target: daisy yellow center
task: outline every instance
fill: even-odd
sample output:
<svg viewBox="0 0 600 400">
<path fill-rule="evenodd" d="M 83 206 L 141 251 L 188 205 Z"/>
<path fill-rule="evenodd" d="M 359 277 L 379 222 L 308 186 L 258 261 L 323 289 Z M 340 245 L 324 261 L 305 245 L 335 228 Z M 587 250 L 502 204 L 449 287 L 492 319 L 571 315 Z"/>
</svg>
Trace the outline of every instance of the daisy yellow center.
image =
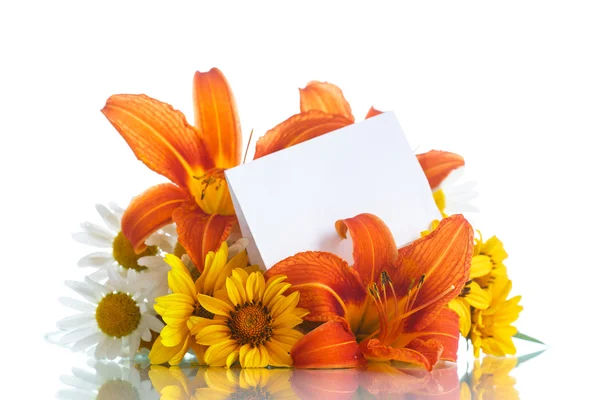
<svg viewBox="0 0 600 400">
<path fill-rule="evenodd" d="M 265 400 L 274 399 L 274 397 L 267 391 L 263 388 L 251 387 L 246 389 L 242 388 L 238 388 L 235 392 L 230 394 L 227 398 L 229 400 Z"/>
<path fill-rule="evenodd" d="M 253 346 L 264 345 L 271 337 L 273 333 L 272 318 L 267 308 L 259 301 L 258 303 L 252 302 L 236 306 L 227 322 L 227 326 L 231 329 L 231 337 L 242 345 L 247 344 L 252 344 Z"/>
<path fill-rule="evenodd" d="M 96 320 L 101 331 L 107 335 L 119 338 L 131 334 L 138 326 L 141 320 L 141 313 L 139 307 L 136 302 L 132 297 L 125 293 L 117 292 L 119 293 L 111 293 L 107 295 L 101 300 L 96 309 Z"/>
<path fill-rule="evenodd" d="M 153 256 L 157 254 L 158 250 L 157 246 L 149 246 L 141 254 L 136 254 L 130 241 L 125 236 L 123 232 L 119 232 L 113 241 L 113 256 L 119 265 L 127 269 L 132 269 L 139 272 L 147 269 L 147 267 L 138 265 L 138 261 L 141 257 L 148 256 Z"/>
<path fill-rule="evenodd" d="M 95 400 L 111 400 L 115 399 L 126 400 L 139 400 L 140 398 L 136 390 L 129 382 L 117 379 L 105 382 L 99 389 Z"/>
</svg>

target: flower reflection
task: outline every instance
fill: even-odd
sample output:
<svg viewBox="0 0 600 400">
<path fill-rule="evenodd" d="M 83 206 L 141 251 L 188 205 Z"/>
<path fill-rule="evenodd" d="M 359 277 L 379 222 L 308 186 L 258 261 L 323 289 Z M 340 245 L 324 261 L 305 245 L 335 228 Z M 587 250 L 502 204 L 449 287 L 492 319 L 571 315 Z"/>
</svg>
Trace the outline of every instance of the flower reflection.
<svg viewBox="0 0 600 400">
<path fill-rule="evenodd" d="M 159 399 L 159 395 L 153 390 L 151 382 L 147 380 L 141 380 L 139 371 L 132 364 L 124 363 L 107 362 L 90 360 L 86 369 L 80 368 L 72 368 L 72 375 L 64 375 L 60 377 L 60 381 L 71 388 L 59 390 L 57 398 L 63 400 L 86 400 L 90 399 L 103 400 L 110 400 L 114 399 L 127 400 L 150 400 Z"/>
<path fill-rule="evenodd" d="M 391 362 L 381 363 L 372 362 L 359 369 L 310 370 L 306 369 L 235 369 L 196 367 L 137 366 L 107 362 L 90 362 L 91 371 L 73 367 L 72 375 L 61 377 L 61 381 L 71 388 L 59 391 L 58 398 L 64 400 L 94 399 L 101 400 L 113 399 L 128 400 L 272 399 L 322 399 L 345 400 L 368 399 L 458 399 L 462 400 L 479 399 L 520 399 L 515 386 L 516 380 L 510 374 L 517 365 L 534 358 L 544 351 L 516 358 L 487 356 L 482 360 L 476 359 L 459 383 L 456 363 L 439 363 L 431 372 L 421 368 L 411 368 L 404 364 Z"/>
<path fill-rule="evenodd" d="M 460 400 L 478 399 L 476 400 L 499 399 L 520 399 L 518 392 L 514 387 L 516 383 L 516 379 L 508 374 L 518 365 L 519 359 L 515 357 L 502 357 L 486 356 L 482 361 L 475 359 L 472 370 L 466 374 L 461 383 L 460 396 Z"/>
</svg>

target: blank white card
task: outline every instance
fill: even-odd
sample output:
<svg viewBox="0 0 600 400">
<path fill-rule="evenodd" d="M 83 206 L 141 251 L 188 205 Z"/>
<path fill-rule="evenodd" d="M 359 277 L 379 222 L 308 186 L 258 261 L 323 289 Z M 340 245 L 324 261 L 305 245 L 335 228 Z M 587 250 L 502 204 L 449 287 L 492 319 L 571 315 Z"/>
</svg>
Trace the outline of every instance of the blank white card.
<svg viewBox="0 0 600 400">
<path fill-rule="evenodd" d="M 394 114 L 388 112 L 225 171 L 243 236 L 250 241 L 248 251 L 251 262 L 267 269 L 283 259 L 303 251 L 325 251 L 335 253 L 352 264 L 352 252 L 350 240 L 343 240 L 336 234 L 335 221 L 364 213 L 376 214 L 388 225 L 399 247 L 417 239 L 422 231 L 428 228 L 432 220 L 441 218 L 432 196 L 427 180 Z"/>
</svg>

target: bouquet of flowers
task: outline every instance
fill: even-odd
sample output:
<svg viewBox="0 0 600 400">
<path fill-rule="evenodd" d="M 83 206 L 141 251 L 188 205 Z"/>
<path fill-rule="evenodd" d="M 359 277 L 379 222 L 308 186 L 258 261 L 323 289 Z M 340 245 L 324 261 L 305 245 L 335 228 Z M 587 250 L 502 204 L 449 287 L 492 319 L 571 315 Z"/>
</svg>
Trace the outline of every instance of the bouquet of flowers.
<svg viewBox="0 0 600 400">
<path fill-rule="evenodd" d="M 513 325 L 522 309 L 519 296 L 510 297 L 511 284 L 504 261 L 508 257 L 501 241 L 495 236 L 485 239 L 460 213 L 475 210 L 468 202 L 475 196 L 473 183 L 454 184 L 465 165 L 462 156 L 440 150 L 417 155 L 443 219 L 436 221 L 414 242 L 399 248 L 385 222 L 373 214 L 352 215 L 331 225 L 342 239 L 353 239 L 353 266 L 331 252 L 309 251 L 291 255 L 265 271 L 249 262 L 246 240 L 241 234 L 224 171 L 242 163 L 242 133 L 232 89 L 219 69 L 193 75 L 194 125 L 189 124 L 183 114 L 167 104 L 144 95 L 112 95 L 101 110 L 140 161 L 172 182 L 155 185 L 133 199 L 125 210 L 114 204 L 95 206 L 106 226 L 85 223 L 73 239 L 102 249 L 80 259 L 79 266 L 95 269 L 83 282 L 65 282 L 80 298 L 60 298 L 61 303 L 79 312 L 58 322 L 62 344 L 71 346 L 73 351 L 89 351 L 99 360 L 134 356 L 139 350 L 148 349 L 150 363 L 177 365 L 192 351 L 200 365 L 249 368 L 265 367 L 344 368 L 360 367 L 370 361 L 395 361 L 418 365 L 430 371 L 440 360 L 456 361 L 460 335 L 470 341 L 476 357 L 482 352 L 499 356 L 516 353 L 513 337 L 536 340 L 519 333 Z M 311 82 L 300 92 L 300 112 L 274 127 L 256 142 L 256 159 L 355 123 L 355 119 L 340 89 L 331 83 Z M 381 114 L 372 107 L 365 118 Z"/>
</svg>

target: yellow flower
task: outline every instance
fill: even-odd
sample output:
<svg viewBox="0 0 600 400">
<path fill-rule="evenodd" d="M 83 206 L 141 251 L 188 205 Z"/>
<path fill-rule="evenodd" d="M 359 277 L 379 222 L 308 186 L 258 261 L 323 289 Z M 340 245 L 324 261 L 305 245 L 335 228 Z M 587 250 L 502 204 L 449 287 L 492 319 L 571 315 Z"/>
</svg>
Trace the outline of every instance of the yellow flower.
<svg viewBox="0 0 600 400">
<path fill-rule="evenodd" d="M 514 387 L 516 380 L 508 374 L 518 365 L 518 358 L 508 357 L 499 358 L 493 357 L 485 357 L 482 362 L 476 358 L 472 371 L 467 376 L 465 381 L 461 382 L 460 395 L 460 400 L 481 399 L 506 399 L 508 400 L 520 398 L 518 392 Z"/>
<path fill-rule="evenodd" d="M 275 275 L 265 283 L 263 275 L 259 272 L 248 273 L 241 269 L 236 269 L 226 280 L 226 290 L 211 296 L 199 294 L 198 299 L 204 309 L 215 315 L 213 319 L 203 319 L 191 328 L 198 344 L 208 347 L 204 355 L 205 362 L 211 366 L 230 366 L 238 360 L 243 368 L 256 368 L 270 366 L 291 366 L 292 360 L 289 354 L 290 349 L 303 335 L 292 328 L 302 323 L 302 317 L 308 314 L 307 310 L 296 308 L 299 300 L 299 293 L 295 292 L 287 296 L 282 295 L 291 285 L 284 282 L 286 275 Z"/>
<path fill-rule="evenodd" d="M 498 356 L 503 356 L 517 353 L 512 339 L 517 332 L 517 329 L 511 325 L 518 317 L 523 308 L 519 303 L 521 296 L 516 296 L 508 300 L 507 299 L 512 287 L 512 283 L 506 276 L 497 276 L 491 286 L 492 301 L 489 308 L 482 310 L 474 309 L 472 317 L 472 324 L 469 336 L 473 344 L 475 356 L 479 357 L 481 348 L 487 354 Z"/>
<path fill-rule="evenodd" d="M 190 273 L 184 263 L 177 257 L 173 255 L 167 255 L 165 261 L 171 266 L 171 270 L 168 274 L 168 281 L 169 287 L 173 293 L 156 299 L 155 311 L 163 318 L 166 325 L 152 347 L 149 357 L 152 364 L 160 364 L 168 362 L 172 365 L 176 365 L 180 363 L 184 355 L 192 348 L 196 354 L 199 362 L 203 364 L 203 357 L 206 346 L 198 345 L 190 332 L 190 327 L 212 320 L 215 315 L 201 306 L 198 297 L 202 295 L 211 297 L 224 288 L 226 279 L 231 275 L 233 269 L 246 267 L 248 263 L 247 254 L 244 250 L 228 261 L 228 246 L 224 241 L 217 252 L 209 252 L 206 257 L 204 270 L 198 279 L 194 282 Z"/>
<path fill-rule="evenodd" d="M 196 399 L 216 400 L 235 399 L 296 399 L 297 397 L 291 387 L 290 380 L 293 371 L 284 369 L 247 369 L 239 370 L 235 372 L 230 369 L 225 370 L 213 368 L 208 368 L 204 373 L 204 378 L 208 387 L 200 388 L 196 390 Z"/>
<path fill-rule="evenodd" d="M 160 396 L 161 400 L 185 400 L 194 398 L 197 388 L 207 386 L 200 371 L 195 377 L 188 376 L 190 370 L 181 370 L 178 366 L 173 366 L 168 368 L 163 366 L 152 365 L 148 374 L 154 389 Z"/>
<path fill-rule="evenodd" d="M 503 262 L 508 256 L 501 241 L 495 236 L 484 242 L 481 237 L 481 233 L 478 231 L 480 237 L 475 239 L 475 243 L 471 265 L 470 275 L 470 279 L 465 285 L 460 295 L 449 303 L 449 307 L 455 311 L 460 316 L 460 331 L 463 337 L 468 337 L 471 327 L 473 313 L 477 310 L 484 310 L 488 308 L 492 300 L 492 294 L 489 289 L 490 285 L 498 277 L 507 277 L 506 267 L 504 266 Z"/>
</svg>

